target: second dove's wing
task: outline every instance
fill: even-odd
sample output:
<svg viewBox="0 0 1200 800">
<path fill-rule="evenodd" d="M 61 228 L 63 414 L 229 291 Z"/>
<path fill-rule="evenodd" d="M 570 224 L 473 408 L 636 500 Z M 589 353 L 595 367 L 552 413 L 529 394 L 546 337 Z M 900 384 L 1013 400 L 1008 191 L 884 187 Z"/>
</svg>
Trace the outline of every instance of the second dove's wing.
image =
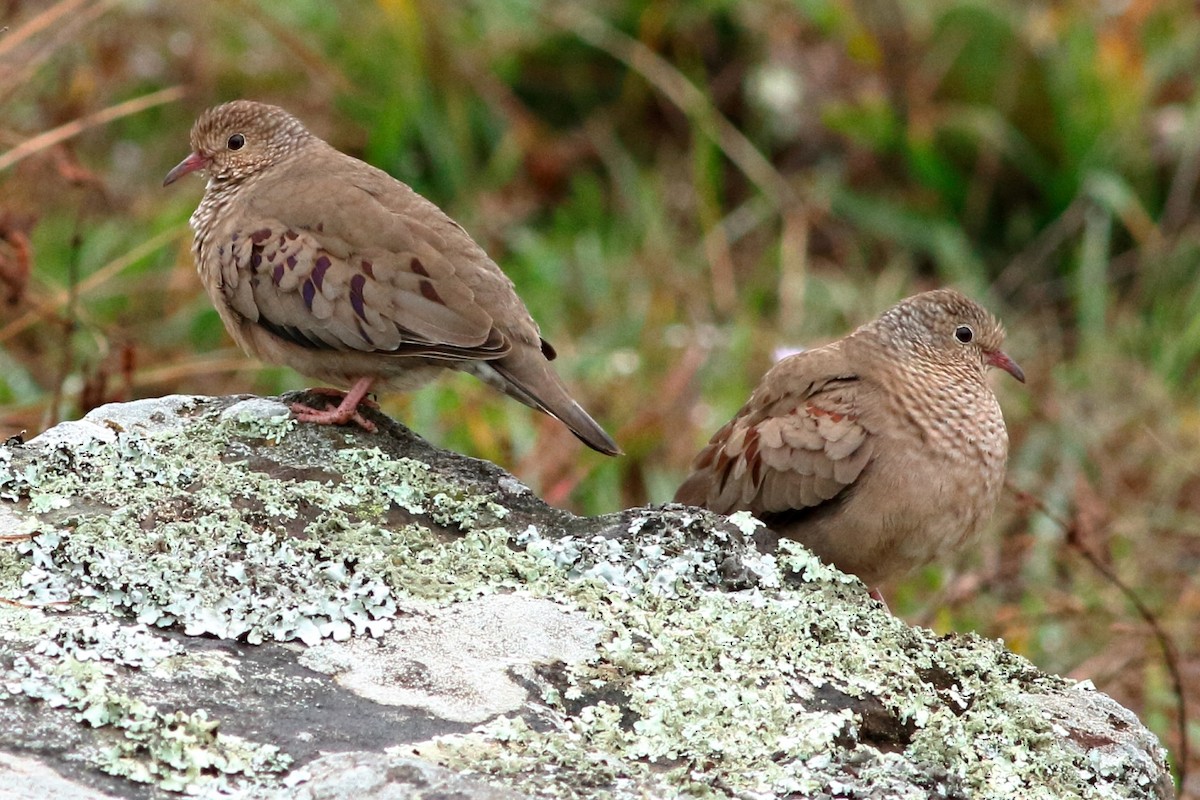
<svg viewBox="0 0 1200 800">
<path fill-rule="evenodd" d="M 740 412 L 714 435 L 693 463 L 693 472 L 676 493 L 676 501 L 704 507 L 721 514 L 746 509 L 759 516 L 817 507 L 838 497 L 859 478 L 873 455 L 873 438 L 860 420 L 857 398 L 862 383 L 853 374 L 825 376 L 813 381 L 796 380 L 797 373 L 809 372 L 800 361 L 776 365 Z M 811 351 L 789 358 L 818 361 L 818 351 Z"/>
</svg>

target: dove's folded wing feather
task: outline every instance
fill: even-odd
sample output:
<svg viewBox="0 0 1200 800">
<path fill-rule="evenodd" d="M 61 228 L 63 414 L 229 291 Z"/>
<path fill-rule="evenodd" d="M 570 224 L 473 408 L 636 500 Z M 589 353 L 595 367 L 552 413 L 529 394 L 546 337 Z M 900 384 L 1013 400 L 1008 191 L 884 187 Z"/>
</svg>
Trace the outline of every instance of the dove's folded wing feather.
<svg viewBox="0 0 1200 800">
<path fill-rule="evenodd" d="M 389 177 L 386 183 L 374 180 L 323 181 L 321 193 L 277 190 L 266 186 L 247 198 L 225 243 L 221 263 L 221 288 L 228 302 L 239 314 L 298 344 L 316 348 L 465 359 L 496 359 L 508 353 L 512 343 L 497 329 L 493 313 L 479 302 L 476 290 L 463 275 L 478 270 L 472 259 L 487 258 L 466 233 L 431 204 Z M 283 176 L 303 187 L 303 175 Z"/>
<path fill-rule="evenodd" d="M 675 495 L 678 501 L 706 507 L 721 514 L 744 509 L 756 514 L 772 514 L 817 507 L 840 496 L 859 479 L 875 451 L 873 437 L 861 422 L 858 401 L 861 383 L 852 373 L 828 369 L 838 362 L 822 349 L 799 354 L 772 369 L 741 412 L 715 434 L 693 463 L 693 472 Z"/>
</svg>

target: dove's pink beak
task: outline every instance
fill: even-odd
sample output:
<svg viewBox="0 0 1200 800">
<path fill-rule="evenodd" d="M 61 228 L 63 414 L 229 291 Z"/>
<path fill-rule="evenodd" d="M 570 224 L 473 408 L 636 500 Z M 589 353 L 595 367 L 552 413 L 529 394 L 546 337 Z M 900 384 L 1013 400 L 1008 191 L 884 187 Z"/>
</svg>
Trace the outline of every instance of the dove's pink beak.
<svg viewBox="0 0 1200 800">
<path fill-rule="evenodd" d="M 167 186 L 183 176 L 190 173 L 207 168 L 209 164 L 209 159 L 197 153 L 191 153 L 182 161 L 167 173 L 163 182 L 163 186 Z"/>
<path fill-rule="evenodd" d="M 1025 384 L 1025 376 L 1022 368 L 1001 350 L 985 352 L 985 359 L 988 364 L 1003 370 L 1011 375 L 1019 381 Z"/>
</svg>

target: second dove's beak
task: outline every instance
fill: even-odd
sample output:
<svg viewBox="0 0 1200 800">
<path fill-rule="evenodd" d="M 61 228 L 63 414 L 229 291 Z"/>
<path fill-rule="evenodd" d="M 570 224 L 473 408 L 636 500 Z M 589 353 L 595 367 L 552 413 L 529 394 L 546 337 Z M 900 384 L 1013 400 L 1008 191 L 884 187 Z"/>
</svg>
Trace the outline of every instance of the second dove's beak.
<svg viewBox="0 0 1200 800">
<path fill-rule="evenodd" d="M 1001 350 L 987 352 L 985 360 L 990 365 L 1003 370 L 1011 375 L 1019 381 L 1025 384 L 1025 376 L 1021 367 L 1006 354 Z"/>
<path fill-rule="evenodd" d="M 167 173 L 163 181 L 163 186 L 167 186 L 183 176 L 190 173 L 207 168 L 210 160 L 197 153 L 191 153 L 182 161 Z"/>
</svg>

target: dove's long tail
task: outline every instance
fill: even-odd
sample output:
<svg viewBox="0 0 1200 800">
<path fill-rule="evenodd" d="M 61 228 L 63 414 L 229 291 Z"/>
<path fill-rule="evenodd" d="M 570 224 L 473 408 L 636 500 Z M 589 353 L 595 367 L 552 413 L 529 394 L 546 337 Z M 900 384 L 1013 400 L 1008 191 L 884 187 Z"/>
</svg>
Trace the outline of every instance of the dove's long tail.
<svg viewBox="0 0 1200 800">
<path fill-rule="evenodd" d="M 526 405 L 548 414 L 565 424 L 577 438 L 596 451 L 611 456 L 621 455 L 622 451 L 610 436 L 568 393 L 566 388 L 547 360 L 538 352 L 514 352 L 508 356 L 493 361 L 477 362 L 477 374 L 487 382 Z"/>
</svg>

